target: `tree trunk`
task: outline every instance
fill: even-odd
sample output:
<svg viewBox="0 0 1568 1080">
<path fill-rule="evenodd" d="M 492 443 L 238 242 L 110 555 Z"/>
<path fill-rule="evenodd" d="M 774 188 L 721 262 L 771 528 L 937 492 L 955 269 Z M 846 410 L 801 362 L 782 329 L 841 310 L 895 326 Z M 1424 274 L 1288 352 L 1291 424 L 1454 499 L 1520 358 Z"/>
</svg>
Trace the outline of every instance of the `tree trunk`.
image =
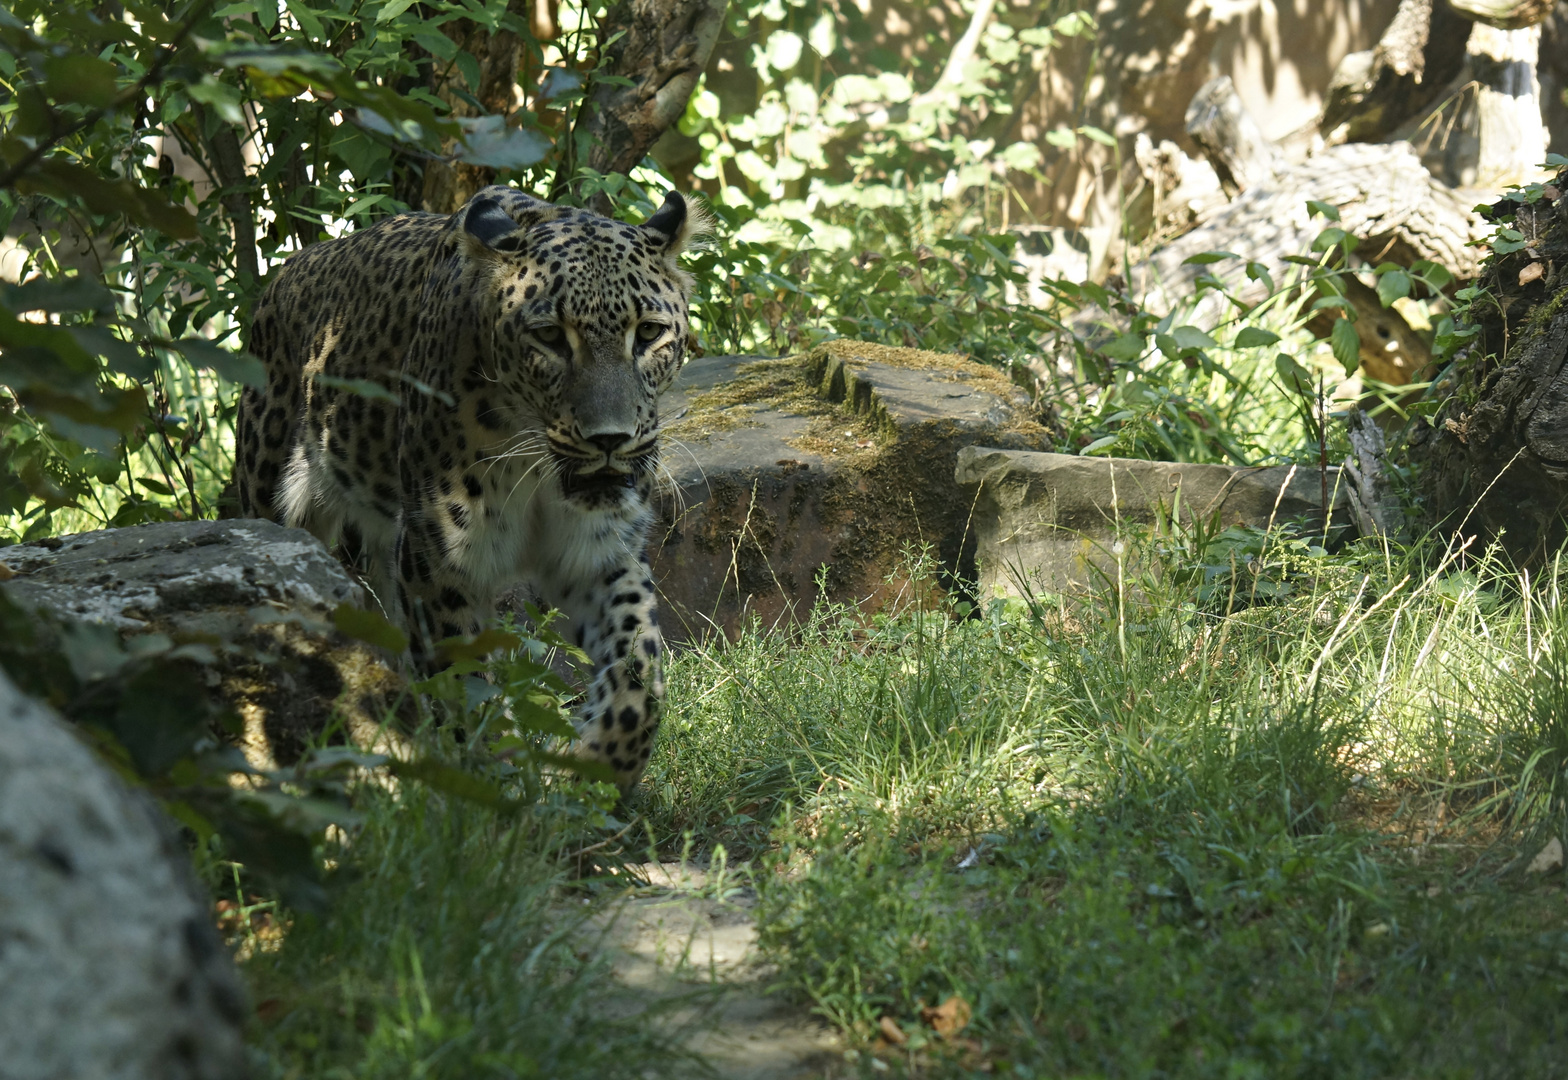
<svg viewBox="0 0 1568 1080">
<path fill-rule="evenodd" d="M 1550 559 L 1568 537 L 1563 511 L 1568 510 L 1568 284 L 1568 172 L 1564 170 L 1535 203 L 1498 205 L 1515 215 L 1511 226 L 1524 237 L 1521 250 L 1489 257 L 1479 284 L 1485 295 L 1473 308 L 1479 333 L 1440 377 L 1429 396 L 1445 403 L 1430 423 L 1416 419 L 1407 436 L 1410 457 L 1417 466 L 1426 509 L 1438 526 L 1477 541 L 1476 553 L 1495 540 L 1521 565 L 1538 565 Z"/>
<path fill-rule="evenodd" d="M 727 0 L 620 0 L 607 13 L 600 27 L 600 41 L 622 35 L 608 46 L 603 74 L 629 80 L 630 86 L 599 79 L 579 115 L 577 139 L 587 138 L 587 165 L 598 172 L 627 174 L 639 164 L 660 136 L 680 118 L 708 60 L 723 23 Z M 609 211 L 608 199 L 596 198 L 594 209 Z M 557 188 L 571 181 L 570 172 L 557 180 Z"/>
<path fill-rule="evenodd" d="M 513 110 L 520 40 L 516 34 L 504 29 L 492 34 L 484 26 L 469 20 L 455 20 L 442 27 L 455 44 L 475 57 L 479 64 L 480 86 L 470 87 L 457 65 L 432 64 L 432 92 L 450 105 L 453 116 L 509 115 Z M 439 213 L 452 213 L 481 188 L 495 181 L 495 169 L 461 162 L 431 161 L 425 167 L 422 195 L 424 210 Z M 538 21 L 538 9 L 531 0 L 510 0 L 509 9 Z M 460 89 L 475 98 L 483 108 L 477 109 L 456 91 Z"/>
<path fill-rule="evenodd" d="M 1478 21 L 1472 29 L 1467 52 L 1477 85 L 1480 148 L 1475 185 L 1491 190 L 1537 178 L 1546 153 L 1539 94 L 1535 73 L 1539 53 L 1540 27 L 1535 24 L 1522 29 L 1502 30 Z"/>
</svg>

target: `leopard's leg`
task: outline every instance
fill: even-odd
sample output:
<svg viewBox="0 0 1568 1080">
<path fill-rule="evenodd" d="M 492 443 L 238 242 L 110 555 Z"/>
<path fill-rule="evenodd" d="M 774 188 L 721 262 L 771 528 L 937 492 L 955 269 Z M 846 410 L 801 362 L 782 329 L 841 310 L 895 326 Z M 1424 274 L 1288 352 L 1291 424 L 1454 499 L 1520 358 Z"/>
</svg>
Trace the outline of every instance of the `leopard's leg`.
<svg viewBox="0 0 1568 1080">
<path fill-rule="evenodd" d="M 410 638 L 410 648 L 416 668 L 429 673 L 444 666 L 433 646 L 446 638 L 477 633 L 494 610 L 494 596 L 479 587 L 448 559 L 438 529 L 424 516 L 417 513 L 407 515 L 396 530 L 395 557 L 399 609 Z"/>
<path fill-rule="evenodd" d="M 298 366 L 293 363 L 279 335 L 276 315 L 265 303 L 257 314 L 251 333 L 250 350 L 264 361 L 267 382 L 261 387 L 245 387 L 241 394 L 236 423 L 236 492 L 240 516 L 263 518 L 283 523 L 283 512 L 279 498 L 288 460 L 293 448 L 299 410 Z"/>
<path fill-rule="evenodd" d="M 585 650 L 593 665 L 593 678 L 580 715 L 574 722 L 579 735 L 574 751 L 579 757 L 609 763 L 624 794 L 638 782 L 649 760 L 660 718 L 664 689 L 662 665 L 664 646 L 658 624 L 656 595 L 646 555 L 627 555 L 589 579 L 542 588 L 541 598 L 565 615 L 564 634 Z"/>
</svg>

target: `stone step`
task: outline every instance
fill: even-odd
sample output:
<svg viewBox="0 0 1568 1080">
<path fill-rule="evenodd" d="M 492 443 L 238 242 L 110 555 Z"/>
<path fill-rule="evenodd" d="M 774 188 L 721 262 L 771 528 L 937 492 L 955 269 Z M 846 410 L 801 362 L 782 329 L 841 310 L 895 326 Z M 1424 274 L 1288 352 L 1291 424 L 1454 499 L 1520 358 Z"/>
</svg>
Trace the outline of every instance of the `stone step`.
<svg viewBox="0 0 1568 1080">
<path fill-rule="evenodd" d="M 1133 540 L 1169 523 L 1267 528 L 1272 524 L 1303 523 L 1308 531 L 1322 531 L 1322 479 L 1317 468 L 1302 466 L 1256 468 L 1087 457 L 971 445 L 958 451 L 955 478 L 972 505 L 978 576 L 982 595 L 1019 595 L 1023 589 L 1069 595 L 1085 593 L 1097 577 L 1095 569 L 1115 571 L 1117 539 Z M 1342 537 L 1349 524 L 1349 501 L 1336 468 L 1328 469 L 1327 483 L 1333 508 L 1330 535 Z"/>
</svg>

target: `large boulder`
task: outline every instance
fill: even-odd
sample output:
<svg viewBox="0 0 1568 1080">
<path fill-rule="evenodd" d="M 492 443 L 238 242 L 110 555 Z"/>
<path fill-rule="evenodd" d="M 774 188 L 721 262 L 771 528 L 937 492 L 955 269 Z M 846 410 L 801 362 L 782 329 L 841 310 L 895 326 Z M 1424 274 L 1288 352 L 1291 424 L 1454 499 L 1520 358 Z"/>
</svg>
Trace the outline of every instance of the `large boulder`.
<svg viewBox="0 0 1568 1080">
<path fill-rule="evenodd" d="M 22 695 L 0 671 L 0 1073 L 10 1080 L 233 1080 L 246 1074 L 241 1034 L 246 1011 L 238 974 L 209 921 L 206 900 L 194 882 L 170 827 L 150 798 L 129 788 L 51 711 Z"/>
<path fill-rule="evenodd" d="M 959 449 L 972 444 L 1040 450 L 1051 442 L 1026 394 L 998 370 L 956 356 L 839 339 L 802 355 L 776 359 L 724 356 L 693 359 L 660 407 L 670 416 L 663 455 L 673 488 L 651 546 L 655 572 L 666 606 L 665 631 L 676 640 L 700 638 L 713 631 L 731 634 L 752 614 L 767 623 L 803 617 L 820 597 L 874 607 L 907 590 L 907 553 L 929 545 L 941 574 L 972 578 L 974 544 L 968 525 L 971 497 L 953 479 Z"/>
<path fill-rule="evenodd" d="M 210 649 L 206 678 L 219 703 L 242 720 L 242 746 L 253 767 L 270 769 L 296 761 L 306 745 L 339 718 L 357 744 L 385 746 L 384 721 L 390 709 L 409 707 L 403 680 L 377 651 L 336 631 L 331 617 L 338 605 L 366 606 L 366 593 L 319 541 L 306 532 L 253 519 L 152 524 L 66 536 L 0 549 L 0 589 L 19 605 L 62 622 L 90 622 L 114 627 L 127 642 L 162 635 L 174 644 Z"/>
</svg>

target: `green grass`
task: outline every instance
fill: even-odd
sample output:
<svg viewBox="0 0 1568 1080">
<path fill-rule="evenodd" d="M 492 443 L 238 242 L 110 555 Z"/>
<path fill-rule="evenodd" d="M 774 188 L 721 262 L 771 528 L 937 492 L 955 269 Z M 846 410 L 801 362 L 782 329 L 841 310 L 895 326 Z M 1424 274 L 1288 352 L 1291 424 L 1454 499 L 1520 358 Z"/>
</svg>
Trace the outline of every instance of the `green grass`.
<svg viewBox="0 0 1568 1080">
<path fill-rule="evenodd" d="M 1523 868 L 1549 834 L 1562 835 L 1568 743 L 1568 621 L 1552 580 L 1529 588 L 1484 560 L 1462 571 L 1440 550 L 1342 552 L 1277 543 L 1260 579 L 1271 602 L 1246 606 L 1254 582 L 1200 592 L 1203 551 L 1182 550 L 1123 590 L 1074 607 L 997 600 L 973 618 L 918 610 L 866 622 L 828 611 L 796 635 L 749 633 L 730 649 L 686 652 L 671 673 L 672 705 L 643 806 L 656 836 L 692 835 L 752 860 L 763 944 L 782 986 L 860 1040 L 862 1068 L 879 1073 L 871 1058 L 914 1075 L 960 1075 L 982 1066 L 1014 1076 L 1441 1076 L 1567 1075 L 1568 908 L 1559 873 L 1544 878 Z M 919 1011 L 957 993 L 975 1008 L 967 1045 L 930 1042 Z M 913 1038 L 902 1050 L 871 1043 L 886 1016 Z"/>
<path fill-rule="evenodd" d="M 625 836 L 645 835 L 663 859 L 718 854 L 756 890 L 759 937 L 779 989 L 842 1028 L 852 1047 L 839 1075 L 1074 1077 L 1439 1077 L 1568 1075 L 1568 904 L 1561 870 L 1534 874 L 1527 863 L 1568 824 L 1568 621 L 1555 570 L 1532 579 L 1425 544 L 1404 552 L 1357 545 L 1330 556 L 1308 539 L 1242 532 L 1127 538 L 1144 556 L 1086 602 L 996 598 L 979 607 L 916 607 L 871 618 L 823 607 L 806 626 L 676 654 L 661 745 L 623 833 L 579 786 L 550 781 L 519 814 L 456 799 L 417 784 L 359 789 L 360 825 L 325 845 L 334 902 L 322 915 L 282 914 L 286 933 L 257 941 L 243 966 L 259 1007 L 251 1039 L 259 1077 L 624 1077 L 701 1075 L 681 1049 L 695 1013 L 638 1001 L 616 982 L 580 921 L 619 896 L 576 852 L 645 857 Z M 962 1034 L 940 1038 L 924 1011 L 957 995 L 973 1008 Z M 426 748 L 475 763 L 482 742 Z"/>
</svg>

